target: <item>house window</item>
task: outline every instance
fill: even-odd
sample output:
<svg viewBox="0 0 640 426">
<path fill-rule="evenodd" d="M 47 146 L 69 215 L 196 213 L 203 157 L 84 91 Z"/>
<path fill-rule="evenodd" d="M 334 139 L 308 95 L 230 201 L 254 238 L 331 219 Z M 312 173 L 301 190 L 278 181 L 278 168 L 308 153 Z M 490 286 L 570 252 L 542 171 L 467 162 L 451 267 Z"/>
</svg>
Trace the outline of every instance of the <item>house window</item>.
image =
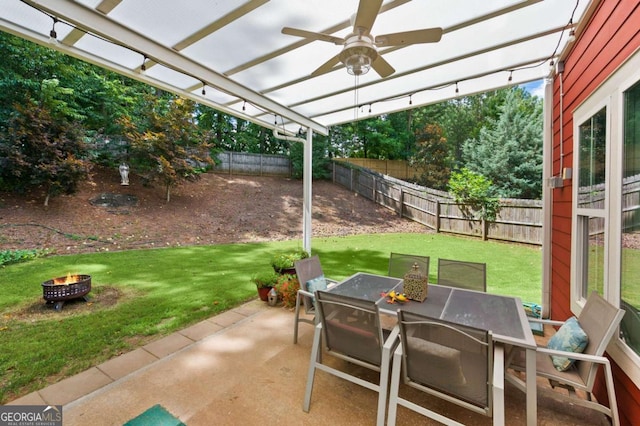
<svg viewBox="0 0 640 426">
<path fill-rule="evenodd" d="M 604 257 L 605 253 L 606 235 L 605 210 L 607 198 L 606 176 L 607 128 L 607 108 L 603 107 L 579 125 L 578 140 L 578 182 L 577 205 L 577 251 L 582 263 L 576 273 L 577 285 L 580 296 L 585 299 L 594 290 L 603 295 L 605 270 L 605 264 Z"/>
<path fill-rule="evenodd" d="M 620 306 L 626 311 L 620 328 L 621 338 L 635 353 L 640 354 L 640 317 L 638 313 L 640 309 L 640 81 L 627 90 L 623 92 L 623 155 L 621 219 L 621 233 Z"/>
<path fill-rule="evenodd" d="M 578 315 L 590 291 L 596 291 L 611 303 L 625 310 L 616 344 L 608 347 L 606 351 L 635 384 L 640 388 L 640 51 L 629 58 L 579 105 L 572 111 L 574 141 L 573 154 L 574 181 L 572 186 L 573 198 L 571 281 L 571 311 Z"/>
</svg>

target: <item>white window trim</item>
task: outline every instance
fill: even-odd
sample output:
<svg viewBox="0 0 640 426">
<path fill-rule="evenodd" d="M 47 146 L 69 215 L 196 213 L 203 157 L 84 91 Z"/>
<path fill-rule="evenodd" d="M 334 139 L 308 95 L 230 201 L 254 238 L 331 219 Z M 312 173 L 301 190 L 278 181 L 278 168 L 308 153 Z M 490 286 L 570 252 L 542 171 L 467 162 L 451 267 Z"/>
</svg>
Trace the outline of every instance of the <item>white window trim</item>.
<svg viewBox="0 0 640 426">
<path fill-rule="evenodd" d="M 571 312 L 580 312 L 586 300 L 582 294 L 583 273 L 584 269 L 582 255 L 584 251 L 582 245 L 583 241 L 578 237 L 580 233 L 578 216 L 604 218 L 605 239 L 604 258 L 603 266 L 604 284 L 605 293 L 608 287 L 607 282 L 609 263 L 607 254 L 611 245 L 609 243 L 610 211 L 609 207 L 611 198 L 610 192 L 611 172 L 610 160 L 611 156 L 609 152 L 611 145 L 611 97 L 607 96 L 603 98 L 592 96 L 573 112 L 573 133 L 574 137 L 573 158 L 573 164 L 574 176 L 572 188 L 572 221 L 571 282 Z M 606 108 L 606 133 L 605 138 L 606 148 L 605 201 L 603 209 L 585 208 L 578 207 L 579 169 L 579 126 L 604 108 Z"/>
<path fill-rule="evenodd" d="M 622 156 L 623 117 L 623 93 L 640 79 L 640 48 L 632 55 L 604 82 L 583 102 L 573 112 L 574 158 L 574 171 L 572 221 L 571 288 L 571 311 L 578 316 L 584 304 L 578 274 L 580 263 L 578 258 L 577 215 L 589 214 L 591 209 L 577 209 L 578 144 L 579 125 L 588 119 L 605 106 L 607 106 L 606 162 L 605 243 L 604 297 L 617 306 L 620 299 L 621 220 L 622 174 L 623 160 Z M 638 387 L 640 387 L 640 357 L 615 335 L 607 349 L 607 353 L 634 383 Z"/>
</svg>

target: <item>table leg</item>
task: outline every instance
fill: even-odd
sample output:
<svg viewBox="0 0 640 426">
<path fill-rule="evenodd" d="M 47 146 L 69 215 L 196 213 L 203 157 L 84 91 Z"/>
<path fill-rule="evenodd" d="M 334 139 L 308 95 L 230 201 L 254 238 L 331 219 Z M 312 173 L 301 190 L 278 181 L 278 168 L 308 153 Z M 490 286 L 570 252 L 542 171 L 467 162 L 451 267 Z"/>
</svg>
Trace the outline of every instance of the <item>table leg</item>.
<svg viewBox="0 0 640 426">
<path fill-rule="evenodd" d="M 493 399 L 493 426 L 505 426 L 505 404 L 504 397 L 505 381 L 504 364 L 505 360 L 504 355 L 504 345 L 500 343 L 494 342 L 494 356 Z"/>
<path fill-rule="evenodd" d="M 536 349 L 526 349 L 526 395 L 527 417 L 527 426 L 536 426 L 537 422 L 537 396 L 536 373 Z"/>
</svg>

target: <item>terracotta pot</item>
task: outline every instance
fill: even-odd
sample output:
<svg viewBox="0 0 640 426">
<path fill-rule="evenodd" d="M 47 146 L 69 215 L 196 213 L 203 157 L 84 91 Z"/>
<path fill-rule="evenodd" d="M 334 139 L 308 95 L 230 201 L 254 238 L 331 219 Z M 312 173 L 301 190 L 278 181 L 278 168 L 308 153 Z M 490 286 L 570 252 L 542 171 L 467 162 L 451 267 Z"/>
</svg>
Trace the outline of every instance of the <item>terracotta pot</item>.
<svg viewBox="0 0 640 426">
<path fill-rule="evenodd" d="M 272 287 L 262 287 L 257 289 L 258 290 L 258 294 L 261 301 L 265 301 L 265 303 L 268 299 L 268 294 Z"/>
</svg>

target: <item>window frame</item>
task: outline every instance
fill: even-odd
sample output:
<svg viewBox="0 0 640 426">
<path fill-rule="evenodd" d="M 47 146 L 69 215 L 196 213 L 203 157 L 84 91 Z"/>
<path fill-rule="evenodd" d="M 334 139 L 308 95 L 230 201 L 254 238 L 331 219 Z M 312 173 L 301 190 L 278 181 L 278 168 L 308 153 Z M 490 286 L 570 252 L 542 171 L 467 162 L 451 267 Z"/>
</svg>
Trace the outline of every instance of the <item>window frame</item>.
<svg viewBox="0 0 640 426">
<path fill-rule="evenodd" d="M 605 226 L 604 282 L 603 297 L 616 306 L 619 306 L 621 290 L 622 187 L 623 177 L 624 155 L 624 93 L 640 80 L 640 51 L 636 51 L 577 107 L 573 111 L 573 163 L 574 171 L 579 172 L 579 127 L 602 108 L 607 107 L 606 132 L 606 153 L 605 164 L 606 168 Z M 599 213 L 593 209 L 582 209 L 577 207 L 578 180 L 574 179 L 572 193 L 571 281 L 571 312 L 578 315 L 584 305 L 585 300 L 582 294 L 582 279 L 585 265 L 579 254 L 583 253 L 579 233 L 579 216 L 592 217 L 591 213 Z M 609 355 L 636 385 L 640 388 L 640 356 L 624 343 L 617 333 L 607 349 Z"/>
</svg>

